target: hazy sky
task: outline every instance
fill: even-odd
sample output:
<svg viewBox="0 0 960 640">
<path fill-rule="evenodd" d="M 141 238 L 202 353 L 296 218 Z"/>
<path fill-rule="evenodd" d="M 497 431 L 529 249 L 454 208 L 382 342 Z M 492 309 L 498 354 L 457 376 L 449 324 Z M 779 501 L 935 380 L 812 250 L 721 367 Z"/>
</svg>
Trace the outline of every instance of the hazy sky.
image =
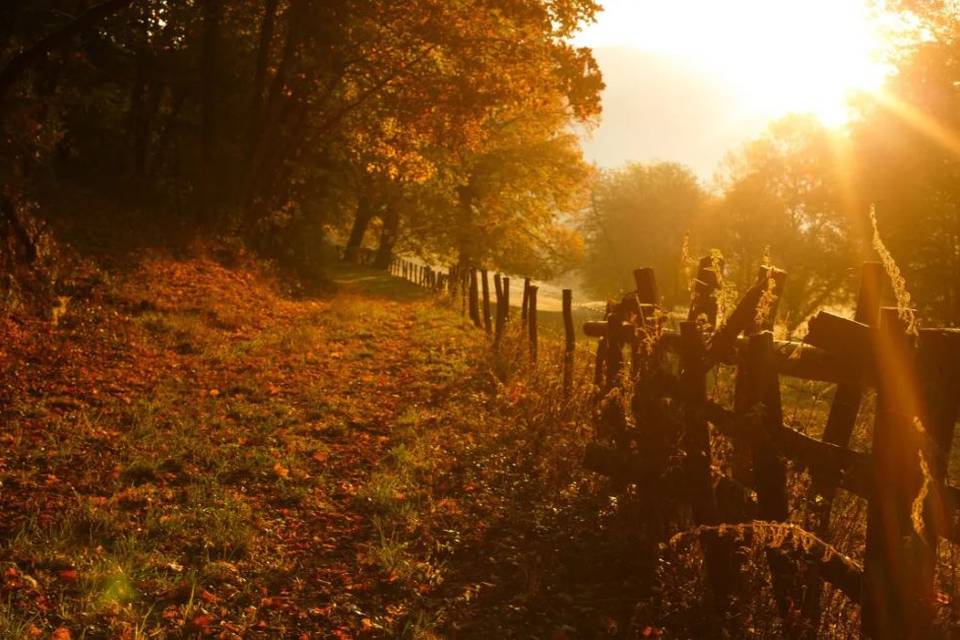
<svg viewBox="0 0 960 640">
<path fill-rule="evenodd" d="M 602 70 L 607 87 L 603 95 L 603 114 L 600 126 L 582 139 L 586 159 L 605 168 L 617 167 L 629 161 L 669 160 L 686 164 L 705 180 L 711 179 L 717 164 L 728 150 L 762 131 L 767 120 L 764 116 L 749 113 L 741 107 L 739 100 L 723 82 L 703 69 L 662 54 L 624 47 L 601 47 L 593 50 Z"/>
<path fill-rule="evenodd" d="M 671 160 L 686 163 L 705 179 L 710 179 L 724 154 L 762 131 L 768 121 L 791 112 L 813 112 L 829 125 L 840 125 L 846 120 L 846 97 L 852 91 L 877 89 L 889 69 L 880 61 L 884 48 L 884 30 L 891 28 L 873 16 L 863 0 L 602 0 L 604 8 L 596 23 L 583 30 L 574 43 L 593 47 L 606 81 L 602 124 L 584 143 L 586 158 L 604 167 L 617 167 L 627 161 Z"/>
</svg>

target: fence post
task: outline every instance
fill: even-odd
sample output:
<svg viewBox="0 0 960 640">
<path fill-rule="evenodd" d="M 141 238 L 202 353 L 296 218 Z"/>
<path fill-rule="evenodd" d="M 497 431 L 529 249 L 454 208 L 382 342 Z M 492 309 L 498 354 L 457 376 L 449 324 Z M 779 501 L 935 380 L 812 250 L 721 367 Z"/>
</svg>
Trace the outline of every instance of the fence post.
<svg viewBox="0 0 960 640">
<path fill-rule="evenodd" d="M 504 327 L 504 296 L 503 279 L 498 271 L 494 276 L 496 299 L 496 309 L 494 335 L 494 344 L 498 345 L 500 341 Z"/>
<path fill-rule="evenodd" d="M 531 284 L 528 288 L 528 317 L 530 354 L 531 360 L 535 363 L 537 359 L 538 336 L 537 331 L 537 297 L 538 287 Z"/>
<path fill-rule="evenodd" d="M 750 336 L 744 365 L 749 368 L 748 380 L 753 388 L 750 400 L 753 405 L 761 405 L 763 409 L 760 427 L 760 437 L 753 453 L 753 463 L 758 503 L 758 514 L 761 520 L 786 522 L 788 515 L 788 501 L 786 487 L 786 472 L 783 460 L 777 452 L 775 443 L 783 421 L 778 375 L 773 365 L 773 335 L 769 330 Z"/>
<path fill-rule="evenodd" d="M 693 290 L 687 321 L 697 321 L 701 315 L 706 317 L 707 323 L 711 330 L 716 327 L 718 311 L 718 303 L 716 297 L 716 292 L 719 287 L 723 266 L 723 259 L 712 256 L 704 256 L 699 262 L 697 275 L 693 285 Z"/>
<path fill-rule="evenodd" d="M 606 359 L 606 339 L 602 337 L 598 340 L 594 360 L 594 378 L 593 382 L 596 389 L 596 394 L 601 397 L 604 392 L 604 370 Z"/>
<path fill-rule="evenodd" d="M 619 383 L 623 359 L 623 323 L 625 319 L 622 312 L 617 304 L 608 301 L 606 317 L 607 325 L 607 333 L 604 339 L 603 355 L 605 360 L 605 373 L 604 377 L 605 385 L 600 395 L 604 395 Z"/>
<path fill-rule="evenodd" d="M 490 297 L 488 272 L 485 268 L 481 270 L 482 286 L 482 303 L 483 325 L 485 331 L 489 335 L 492 331 L 492 323 L 490 305 Z"/>
<path fill-rule="evenodd" d="M 469 271 L 469 312 L 470 318 L 476 327 L 482 328 L 479 309 L 479 302 L 478 281 L 476 269 L 471 267 Z"/>
<path fill-rule="evenodd" d="M 504 327 L 509 319 L 510 309 L 510 278 L 504 275 L 502 279 L 503 297 L 503 309 L 502 314 Z"/>
<path fill-rule="evenodd" d="M 703 413 L 698 407 L 707 401 L 707 369 L 703 366 L 706 350 L 699 323 L 695 319 L 702 313 L 709 313 L 701 306 L 689 321 L 679 322 L 680 336 L 680 399 L 683 404 L 683 428 L 680 444 L 685 455 L 683 459 L 684 472 L 694 523 L 698 525 L 715 526 L 721 523 L 711 475 L 711 451 L 709 427 Z M 704 562 L 709 593 L 706 605 L 713 615 L 721 615 L 731 609 L 736 595 L 743 592 L 742 579 L 734 563 L 737 543 L 717 536 L 702 537 Z"/>
<path fill-rule="evenodd" d="M 640 305 L 650 305 L 657 306 L 659 301 L 655 275 L 653 268 L 646 267 L 633 270 L 633 276 L 636 287 L 636 302 Z M 630 341 L 631 371 L 635 376 L 638 372 L 643 356 L 639 353 L 640 342 L 644 336 L 640 336 Z M 646 320 L 643 309 L 638 306 L 637 311 L 640 320 L 646 329 Z"/>
<path fill-rule="evenodd" d="M 952 446 L 960 396 L 960 336 L 942 331 L 921 329 L 918 352 L 918 365 L 923 386 L 924 413 L 923 420 L 924 427 L 929 437 L 927 457 L 932 476 L 939 486 L 945 480 Z M 937 504 L 932 505 L 929 511 L 937 530 L 944 532 L 951 525 L 946 516 L 946 507 L 940 499 Z"/>
<path fill-rule="evenodd" d="M 498 305 L 497 313 L 498 313 L 499 330 L 501 339 L 509 317 L 510 301 L 510 278 L 505 275 L 502 279 L 502 308 Z"/>
<path fill-rule="evenodd" d="M 565 397 L 569 398 L 572 391 L 575 338 L 574 326 L 572 312 L 572 289 L 562 289 L 562 311 L 565 333 L 565 345 L 563 361 L 563 392 Z"/>
<path fill-rule="evenodd" d="M 758 283 L 768 287 L 772 279 L 774 298 L 765 300 L 761 294 L 753 314 L 749 319 L 745 333 L 749 335 L 772 330 L 780 298 L 782 294 L 786 276 L 786 272 L 761 265 L 758 274 Z M 753 486 L 752 459 L 750 447 L 739 444 L 733 442 L 732 467 L 734 480 L 749 486 Z M 757 401 L 751 397 L 751 381 L 741 379 L 742 368 L 738 367 L 735 378 L 734 399 L 734 409 L 740 413 Z M 762 318 L 757 318 L 759 306 L 767 304 L 766 312 Z"/>
<path fill-rule="evenodd" d="M 521 308 L 521 320 L 526 322 L 528 315 L 528 302 L 529 298 L 530 278 L 524 278 L 523 284 L 523 288 Z"/>
<path fill-rule="evenodd" d="M 756 409 L 760 409 L 756 443 L 752 452 L 752 465 L 757 497 L 759 519 L 774 522 L 787 522 L 789 508 L 785 462 L 777 444 L 783 423 L 779 378 L 773 362 L 774 348 L 772 331 L 767 330 L 750 336 L 741 367 L 745 369 L 745 382 L 749 386 L 745 404 L 746 417 Z M 803 622 L 795 617 L 794 603 L 802 601 L 803 594 L 793 577 L 798 570 L 792 560 L 780 549 L 768 549 L 766 553 L 772 576 L 773 590 L 784 625 L 790 636 L 802 636 L 799 626 Z"/>
<path fill-rule="evenodd" d="M 870 638 L 926 638 L 933 616 L 924 568 L 932 564 L 931 550 L 915 529 L 911 517 L 911 506 L 923 482 L 918 460 L 920 435 L 913 422 L 920 414 L 913 346 L 896 308 L 881 308 L 879 329 L 874 346 L 877 384 L 877 404 L 872 447 L 872 492 L 868 508 L 862 611 L 863 633 Z"/>
<path fill-rule="evenodd" d="M 658 295 L 655 274 L 653 268 L 647 267 L 633 270 L 633 275 L 638 299 L 641 303 L 654 305 L 658 304 Z"/>
</svg>

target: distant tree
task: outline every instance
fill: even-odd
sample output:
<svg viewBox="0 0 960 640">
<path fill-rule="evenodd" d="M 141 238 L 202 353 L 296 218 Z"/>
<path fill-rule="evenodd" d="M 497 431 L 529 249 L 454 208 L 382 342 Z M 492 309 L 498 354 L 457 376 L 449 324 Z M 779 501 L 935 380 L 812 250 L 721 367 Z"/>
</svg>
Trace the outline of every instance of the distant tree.
<svg viewBox="0 0 960 640">
<path fill-rule="evenodd" d="M 919 44 L 903 59 L 881 98 L 865 99 L 860 103 L 862 118 L 855 127 L 857 193 L 862 202 L 860 225 L 869 230 L 869 225 L 863 218 L 870 205 L 874 204 L 882 238 L 901 267 L 923 320 L 960 325 L 960 96 L 957 92 L 960 59 L 956 45 L 960 36 L 960 22 L 953 11 L 945 9 L 938 3 L 923 3 L 924 13 L 934 38 Z"/>
<path fill-rule="evenodd" d="M 754 281 L 760 265 L 766 260 L 788 271 L 787 283 L 780 301 L 781 317 L 786 317 L 788 326 L 797 326 L 818 306 L 843 299 L 850 294 L 846 285 L 856 260 L 856 246 L 850 235 L 850 207 L 856 204 L 845 199 L 843 162 L 849 161 L 843 151 L 849 145 L 844 135 L 827 129 L 814 118 L 807 116 L 789 116 L 770 125 L 766 133 L 727 157 L 721 183 L 723 195 L 706 224 L 714 243 L 725 254 L 728 276 L 742 292 Z"/>
<path fill-rule="evenodd" d="M 685 236 L 698 222 L 704 211 L 707 194 L 691 170 L 680 164 L 662 162 L 649 164 L 632 164 L 621 170 L 605 172 L 596 185 L 589 205 L 581 219 L 580 226 L 586 245 L 583 273 L 586 286 L 596 295 L 610 297 L 634 288 L 631 275 L 634 268 L 650 265 L 655 269 L 661 296 L 669 307 L 688 301 L 688 285 L 682 272 L 681 255 Z"/>
</svg>

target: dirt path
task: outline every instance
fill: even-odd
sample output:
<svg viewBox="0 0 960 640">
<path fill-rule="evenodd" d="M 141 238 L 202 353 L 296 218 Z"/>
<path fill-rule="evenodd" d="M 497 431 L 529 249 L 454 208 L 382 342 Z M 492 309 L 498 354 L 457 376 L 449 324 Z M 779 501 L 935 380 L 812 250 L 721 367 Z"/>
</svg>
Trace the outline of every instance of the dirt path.
<svg viewBox="0 0 960 640">
<path fill-rule="evenodd" d="M 328 298 L 298 299 L 284 294 L 282 285 L 253 269 L 227 269 L 210 261 L 154 257 L 133 273 L 100 283 L 86 300 L 72 300 L 57 324 L 4 324 L 0 368 L 2 431 L 0 517 L 0 637 L 149 638 L 506 637 L 590 637 L 621 633 L 630 600 L 630 574 L 596 564 L 607 555 L 595 552 L 597 495 L 577 473 L 576 412 L 557 405 L 549 379 L 527 371 L 506 385 L 493 376 L 481 335 L 413 286 L 370 271 L 339 272 L 340 293 Z M 519 355 L 508 355 L 493 369 L 515 367 Z"/>
</svg>

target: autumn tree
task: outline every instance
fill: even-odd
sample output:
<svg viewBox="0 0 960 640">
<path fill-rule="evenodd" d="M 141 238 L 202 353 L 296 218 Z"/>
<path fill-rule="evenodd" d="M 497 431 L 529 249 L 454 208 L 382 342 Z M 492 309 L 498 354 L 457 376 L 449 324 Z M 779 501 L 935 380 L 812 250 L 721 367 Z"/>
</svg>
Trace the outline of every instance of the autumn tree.
<svg viewBox="0 0 960 640">
<path fill-rule="evenodd" d="M 0 174 L 10 206 L 4 205 L 4 225 L 25 206 L 72 187 L 123 205 L 127 217 L 169 229 L 198 229 L 214 235 L 240 233 L 250 245 L 273 256 L 286 256 L 308 229 L 317 243 L 329 229 L 357 221 L 355 237 L 362 238 L 367 225 L 376 221 L 387 257 L 405 227 L 401 219 L 424 194 L 450 194 L 453 183 L 469 181 L 466 158 L 479 157 L 498 144 L 490 141 L 495 124 L 560 100 L 565 117 L 551 120 L 556 135 L 571 119 L 585 121 L 599 113 L 600 74 L 588 50 L 572 48 L 565 40 L 599 9 L 593 0 L 480 1 L 476 0 L 428 0 L 411 4 L 394 0 L 141 0 L 47 1 L 4 4 L 0 28 Z M 145 225 L 126 224 L 132 232 Z"/>
<path fill-rule="evenodd" d="M 623 169 L 604 173 L 593 191 L 590 204 L 579 222 L 586 242 L 586 257 L 583 268 L 585 283 L 596 295 L 611 297 L 633 288 L 631 276 L 633 269 L 642 266 L 654 266 L 664 303 L 671 306 L 683 303 L 688 299 L 688 285 L 682 272 L 681 255 L 685 236 L 698 222 L 707 201 L 707 194 L 696 177 L 687 167 L 673 163 L 662 162 L 647 164 L 632 164 Z"/>
<path fill-rule="evenodd" d="M 418 230 L 420 238 L 411 238 L 410 244 L 445 252 L 456 251 L 459 262 L 492 261 L 493 249 L 475 249 L 496 242 L 505 247 L 514 235 L 500 233 L 498 239 L 482 238 L 473 219 L 475 209 L 485 228 L 526 228 L 529 243 L 544 243 L 556 230 L 547 228 L 550 217 L 518 200 L 509 215 L 503 209 L 515 185 L 523 185 L 534 201 L 546 202 L 546 191 L 554 196 L 552 213 L 559 213 L 580 183 L 556 172 L 553 187 L 533 183 L 534 165 L 544 172 L 541 178 L 550 178 L 548 167 L 567 162 L 572 173 L 584 173 L 574 139 L 564 130 L 571 121 L 589 122 L 599 113 L 600 75 L 588 50 L 572 48 L 562 40 L 597 8 L 591 2 L 559 3 L 542 2 L 525 9 L 508 4 L 496 14 L 472 15 L 467 24 L 452 20 L 458 34 L 443 39 L 423 62 L 371 99 L 369 108 L 349 119 L 354 128 L 349 143 L 360 172 L 371 174 L 365 181 L 411 192 L 435 192 L 427 198 L 434 203 L 456 201 L 456 205 L 429 207 L 428 211 L 460 211 L 457 237 L 450 237 L 449 226 L 458 223 L 441 214 L 431 226 L 423 215 L 405 227 Z M 376 217 L 365 199 L 357 198 L 357 213 L 348 237 L 347 252 L 350 256 L 363 236 L 364 229 Z M 385 240 L 395 242 L 398 236 L 400 206 L 380 208 Z M 494 179 L 500 188 L 496 205 L 490 198 L 491 190 L 479 184 Z M 531 164 L 525 174 L 515 160 L 524 153 Z M 502 249 L 499 254 L 517 256 L 519 251 Z M 380 243 L 384 260 L 391 247 Z M 490 163 L 504 161 L 503 167 L 495 171 Z M 553 151 L 558 155 L 551 162 L 543 155 Z M 479 207 L 480 191 L 488 201 Z M 471 246 L 463 241 L 466 234 L 473 238 Z M 515 40 L 517 34 L 526 34 L 520 43 Z"/>
<path fill-rule="evenodd" d="M 590 170 L 584 162 L 575 136 L 562 129 L 563 111 L 551 113 L 532 113 L 489 123 L 492 130 L 484 148 L 475 153 L 465 154 L 456 166 L 457 178 L 452 205 L 444 210 L 438 228 L 446 229 L 458 263 L 463 266 L 476 265 L 544 277 L 570 267 L 579 250 L 577 239 L 564 231 L 566 222 L 582 205 Z"/>
<path fill-rule="evenodd" d="M 850 232 L 854 203 L 849 200 L 844 181 L 849 143 L 844 133 L 828 130 L 811 116 L 789 116 L 770 125 L 765 133 L 728 157 L 722 180 L 723 196 L 706 223 L 709 233 L 726 257 L 727 275 L 741 292 L 752 284 L 761 265 L 767 260 L 788 271 L 788 283 L 780 299 L 781 313 L 789 326 L 797 326 L 814 310 L 822 305 L 845 300 L 850 271 L 857 261 L 856 246 Z"/>
</svg>

